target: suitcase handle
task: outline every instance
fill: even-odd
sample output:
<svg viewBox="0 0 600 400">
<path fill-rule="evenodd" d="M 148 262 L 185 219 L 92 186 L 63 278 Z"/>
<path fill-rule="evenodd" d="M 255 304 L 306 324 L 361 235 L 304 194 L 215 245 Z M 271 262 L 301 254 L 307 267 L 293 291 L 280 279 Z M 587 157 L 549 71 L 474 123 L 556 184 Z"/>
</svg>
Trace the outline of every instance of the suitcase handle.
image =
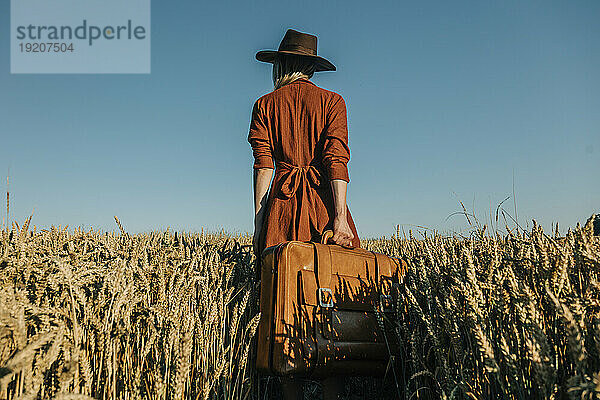
<svg viewBox="0 0 600 400">
<path fill-rule="evenodd" d="M 322 235 L 321 242 L 321 244 L 327 244 L 328 240 L 332 238 L 333 236 L 333 231 L 331 230 L 325 230 Z"/>
<path fill-rule="evenodd" d="M 329 238 L 330 240 L 333 236 L 333 231 L 331 230 L 325 230 L 322 235 L 321 240 L 321 244 L 328 244 Z M 336 244 L 334 245 L 339 246 L 348 249 L 356 249 L 353 247 L 341 246 Z"/>
</svg>

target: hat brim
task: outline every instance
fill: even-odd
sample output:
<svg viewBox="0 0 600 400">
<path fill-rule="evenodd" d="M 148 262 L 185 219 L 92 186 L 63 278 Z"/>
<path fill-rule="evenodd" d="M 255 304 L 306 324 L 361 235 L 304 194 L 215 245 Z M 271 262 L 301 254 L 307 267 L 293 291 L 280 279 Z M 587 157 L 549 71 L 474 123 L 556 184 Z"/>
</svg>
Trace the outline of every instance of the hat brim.
<svg viewBox="0 0 600 400">
<path fill-rule="evenodd" d="M 310 55 L 289 51 L 263 50 L 256 53 L 256 60 L 263 62 L 274 63 L 275 60 L 278 54 L 302 56 L 311 59 L 316 65 L 316 72 L 323 71 L 336 71 L 336 67 L 330 62 L 326 59 L 322 57 L 314 55 Z"/>
</svg>

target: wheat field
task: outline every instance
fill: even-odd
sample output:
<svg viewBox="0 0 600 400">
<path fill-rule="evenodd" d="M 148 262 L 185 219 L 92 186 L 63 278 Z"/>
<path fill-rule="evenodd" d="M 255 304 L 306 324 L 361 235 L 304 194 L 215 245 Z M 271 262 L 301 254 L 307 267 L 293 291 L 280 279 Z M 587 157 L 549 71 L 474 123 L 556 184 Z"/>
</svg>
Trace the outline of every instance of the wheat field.
<svg viewBox="0 0 600 400">
<path fill-rule="evenodd" d="M 55 227 L 39 231 L 26 220 L 21 227 L 16 222 L 0 231 L 0 399 L 277 399 L 276 389 L 268 390 L 269 378 L 258 377 L 252 366 L 253 341 L 258 321 L 258 284 L 255 279 L 250 236 L 221 233 L 182 233 L 166 231 L 129 235 L 117 220 L 120 233 Z M 396 379 L 387 378 L 369 386 L 349 379 L 346 392 L 347 398 L 458 399 L 590 399 L 600 397 L 600 241 L 589 224 L 571 229 L 564 237 L 545 234 L 537 224 L 530 231 L 515 231 L 502 235 L 475 228 L 468 237 L 446 237 L 436 234 L 419 238 L 398 234 L 388 238 L 362 240 L 362 247 L 408 260 L 409 270 L 398 295 L 398 317 L 393 321 L 403 349 L 394 362 Z M 313 387 L 304 396 L 312 399 L 319 391 Z"/>
</svg>

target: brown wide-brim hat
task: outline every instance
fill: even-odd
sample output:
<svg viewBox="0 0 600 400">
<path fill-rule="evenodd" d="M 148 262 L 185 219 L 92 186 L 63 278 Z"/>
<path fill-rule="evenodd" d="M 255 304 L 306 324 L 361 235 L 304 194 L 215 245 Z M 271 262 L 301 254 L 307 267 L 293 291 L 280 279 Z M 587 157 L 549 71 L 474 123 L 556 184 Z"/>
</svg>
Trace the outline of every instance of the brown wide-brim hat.
<svg viewBox="0 0 600 400">
<path fill-rule="evenodd" d="M 256 59 L 263 62 L 274 63 L 279 54 L 286 55 L 293 55 L 305 57 L 313 61 L 316 65 L 316 72 L 323 71 L 335 71 L 336 67 L 331 62 L 324 58 L 317 55 L 317 36 L 296 31 L 292 29 L 288 29 L 277 50 L 263 50 L 256 53 Z"/>
</svg>

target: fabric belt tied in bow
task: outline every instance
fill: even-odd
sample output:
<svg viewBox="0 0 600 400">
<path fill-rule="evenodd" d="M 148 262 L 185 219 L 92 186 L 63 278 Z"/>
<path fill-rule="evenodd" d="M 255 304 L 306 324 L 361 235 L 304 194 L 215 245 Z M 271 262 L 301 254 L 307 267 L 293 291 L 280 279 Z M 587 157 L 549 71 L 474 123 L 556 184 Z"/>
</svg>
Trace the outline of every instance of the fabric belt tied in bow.
<svg viewBox="0 0 600 400">
<path fill-rule="evenodd" d="M 299 188 L 308 189 L 309 184 L 315 187 L 320 187 L 323 181 L 323 176 L 320 170 L 314 165 L 299 166 L 290 164 L 285 162 L 278 162 L 276 166 L 281 171 L 279 176 L 280 188 L 280 193 L 281 197 L 288 199 L 294 196 Z"/>
<path fill-rule="evenodd" d="M 274 183 L 276 193 L 275 196 L 286 201 L 294 198 L 290 211 L 292 216 L 289 222 L 289 231 L 291 234 L 287 240 L 307 240 L 324 225 L 328 221 L 319 221 L 317 214 L 317 199 L 322 196 L 316 189 L 324 184 L 326 179 L 323 171 L 319 169 L 319 165 L 313 165 L 299 166 L 280 161 L 276 163 L 276 171 Z"/>
</svg>

